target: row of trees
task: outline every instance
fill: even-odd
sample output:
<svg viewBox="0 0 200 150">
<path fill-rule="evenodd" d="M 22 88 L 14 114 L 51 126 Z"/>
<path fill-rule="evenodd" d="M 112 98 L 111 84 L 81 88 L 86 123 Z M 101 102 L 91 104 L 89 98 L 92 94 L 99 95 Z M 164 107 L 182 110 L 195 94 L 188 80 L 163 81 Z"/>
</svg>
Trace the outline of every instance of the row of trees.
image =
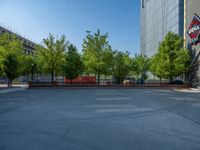
<svg viewBox="0 0 200 150">
<path fill-rule="evenodd" d="M 0 36 L 0 76 L 6 76 L 9 80 L 10 83 L 21 74 L 51 74 L 51 81 L 53 82 L 55 76 L 63 75 L 72 80 L 78 76 L 83 74 L 87 75 L 91 74 L 96 75 L 99 84 L 101 76 L 112 76 L 116 79 L 117 83 L 121 83 L 127 76 L 134 76 L 138 79 L 141 78 L 145 80 L 147 79 L 147 72 L 151 71 L 153 75 L 154 75 L 161 79 L 172 79 L 188 71 L 190 58 L 189 51 L 183 48 L 183 39 L 174 33 L 169 32 L 162 43 L 161 43 L 157 53 L 152 58 L 148 58 L 145 56 L 139 55 L 135 55 L 135 57 L 131 57 L 129 52 L 126 52 L 117 50 L 113 50 L 108 41 L 108 34 L 101 34 L 100 29 L 94 34 L 88 31 L 83 43 L 82 53 L 80 54 L 75 46 L 69 43 L 63 35 L 60 39 L 56 39 L 51 33 L 48 38 L 44 39 L 42 45 L 37 45 L 33 55 L 25 55 L 22 50 L 22 43 L 14 35 L 6 34 L 6 33 Z"/>
</svg>

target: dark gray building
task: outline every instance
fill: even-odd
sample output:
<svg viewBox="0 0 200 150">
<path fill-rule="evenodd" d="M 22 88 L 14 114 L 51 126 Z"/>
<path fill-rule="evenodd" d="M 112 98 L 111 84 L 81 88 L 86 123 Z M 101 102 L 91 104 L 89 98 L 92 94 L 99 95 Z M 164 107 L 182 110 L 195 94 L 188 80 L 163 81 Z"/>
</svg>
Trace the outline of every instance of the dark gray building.
<svg viewBox="0 0 200 150">
<path fill-rule="evenodd" d="M 15 33 L 9 30 L 4 27 L 0 26 L 0 34 L 7 32 L 7 33 L 14 34 L 18 37 L 21 42 L 22 40 L 24 51 L 26 54 L 31 54 L 34 50 L 36 48 L 34 48 L 36 44 L 30 40 L 26 39 L 28 38 L 22 37 L 22 36 Z"/>
<path fill-rule="evenodd" d="M 141 54 L 145 55 L 149 57 L 150 57 L 156 53 L 159 46 L 159 44 L 164 38 L 169 31 L 176 33 L 182 36 L 183 36 L 184 30 L 184 0 L 141 0 L 140 19 L 140 34 L 141 32 L 140 41 L 140 48 Z"/>
<path fill-rule="evenodd" d="M 190 72 L 189 74 L 189 78 L 192 83 L 200 83 L 200 0 L 185 0 L 185 9 L 184 22 L 184 28 L 185 34 L 184 36 L 186 40 L 186 43 L 185 43 L 189 50 L 191 50 L 192 54 L 192 59 L 191 63 L 193 67 Z"/>
</svg>

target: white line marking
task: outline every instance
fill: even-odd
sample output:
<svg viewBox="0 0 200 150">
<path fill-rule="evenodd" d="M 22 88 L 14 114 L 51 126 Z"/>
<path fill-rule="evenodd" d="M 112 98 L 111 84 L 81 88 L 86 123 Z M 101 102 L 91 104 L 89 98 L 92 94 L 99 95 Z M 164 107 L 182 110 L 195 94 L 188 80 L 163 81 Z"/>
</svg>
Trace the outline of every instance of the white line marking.
<svg viewBox="0 0 200 150">
<path fill-rule="evenodd" d="M 88 105 L 84 107 L 93 108 L 136 108 L 136 106 L 134 105 L 126 105 L 128 104 L 120 105 L 115 105 L 111 104 L 113 105 L 106 104 L 104 105 Z"/>
<path fill-rule="evenodd" d="M 96 100 L 130 100 L 132 98 L 128 97 L 119 97 L 121 98 L 117 97 L 112 97 L 114 98 L 96 98 Z"/>
<path fill-rule="evenodd" d="M 94 113 L 109 113 L 116 112 L 114 113 L 121 112 L 141 112 L 148 111 L 152 111 L 152 109 L 148 108 L 120 108 L 122 109 L 118 108 L 116 109 L 114 108 L 112 109 L 103 109 L 95 110 Z"/>
<path fill-rule="evenodd" d="M 111 95 L 109 94 L 118 95 L 122 95 L 124 93 L 119 93 L 111 92 L 107 93 L 103 92 L 105 93 L 101 92 L 103 93 L 100 92 L 98 93 L 93 93 L 96 95 Z"/>
</svg>

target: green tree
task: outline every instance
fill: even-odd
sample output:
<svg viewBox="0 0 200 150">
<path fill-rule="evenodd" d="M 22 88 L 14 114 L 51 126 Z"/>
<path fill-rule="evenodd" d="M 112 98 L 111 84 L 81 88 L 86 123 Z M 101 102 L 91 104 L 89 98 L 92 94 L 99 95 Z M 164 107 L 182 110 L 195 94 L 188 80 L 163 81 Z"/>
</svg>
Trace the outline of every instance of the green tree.
<svg viewBox="0 0 200 150">
<path fill-rule="evenodd" d="M 150 70 L 153 75 L 157 76 L 160 80 L 160 83 L 165 75 L 165 70 L 163 69 L 165 66 L 165 64 L 163 62 L 164 58 L 158 54 L 157 54 L 153 56 L 152 57 L 150 63 Z"/>
<path fill-rule="evenodd" d="M 30 54 L 32 55 L 25 55 L 23 58 L 23 62 L 24 62 L 22 67 L 23 73 L 24 73 L 28 76 L 29 75 L 31 75 L 31 79 L 33 82 L 33 78 L 34 74 L 37 70 L 37 65 L 36 58 L 34 54 Z"/>
<path fill-rule="evenodd" d="M 4 72 L 4 64 L 3 61 L 4 63 L 4 58 L 2 53 L 4 50 L 2 49 L 4 48 L 0 46 L 0 76 L 4 76 L 5 75 Z"/>
<path fill-rule="evenodd" d="M 102 72 L 103 76 L 104 74 L 106 79 L 106 76 L 112 75 L 112 67 L 113 63 L 112 65 L 113 55 L 114 55 L 112 50 L 110 49 L 112 48 L 109 48 L 104 50 L 102 56 L 103 54 L 103 58 L 102 59 L 104 63 L 104 68 Z"/>
<path fill-rule="evenodd" d="M 152 73 L 160 78 L 170 79 L 170 82 L 172 82 L 173 78 L 178 76 L 186 72 L 189 68 L 190 54 L 188 50 L 183 47 L 184 44 L 182 43 L 184 42 L 183 38 L 176 34 L 171 32 L 169 32 L 166 36 L 162 43 L 160 45 L 158 49 L 158 51 L 152 59 L 151 64 L 151 71 Z"/>
<path fill-rule="evenodd" d="M 1 75 L 2 75 L 8 78 L 8 86 L 12 86 L 12 81 L 18 77 L 20 75 L 22 63 L 22 58 L 24 54 L 23 51 L 23 47 L 21 42 L 20 41 L 15 35 L 7 33 L 3 33 L 5 34 L 0 35 L 0 71 Z"/>
<path fill-rule="evenodd" d="M 42 72 L 47 74 L 51 74 L 51 81 L 53 84 L 54 80 L 54 76 L 62 73 L 62 64 L 66 63 L 65 62 L 65 52 L 69 43 L 66 39 L 64 35 L 62 35 L 60 39 L 55 40 L 54 36 L 51 34 L 49 34 L 49 37 L 45 39 L 43 39 L 43 45 L 37 46 L 36 49 L 36 55 L 37 61 L 39 68 Z"/>
<path fill-rule="evenodd" d="M 122 83 L 125 78 L 129 75 L 130 67 L 130 59 L 129 54 L 128 52 L 116 51 L 114 53 L 112 64 L 112 74 L 115 79 L 116 79 L 117 83 L 118 84 Z"/>
<path fill-rule="evenodd" d="M 83 64 L 81 56 L 78 52 L 77 48 L 73 45 L 71 43 L 68 47 L 68 50 L 65 57 L 65 64 L 63 66 L 64 75 L 69 79 L 71 80 L 72 83 L 72 80 L 79 76 L 83 71 Z"/>
<path fill-rule="evenodd" d="M 145 56 L 141 55 L 135 55 L 135 56 L 132 60 L 132 66 L 131 70 L 136 74 L 138 80 L 138 78 L 140 78 L 145 80 L 147 79 L 147 75 L 146 74 L 149 69 L 149 64 L 150 60 Z"/>
<path fill-rule="evenodd" d="M 90 31 L 87 31 L 87 35 L 83 43 L 83 60 L 86 71 L 86 73 L 92 73 L 96 75 L 97 75 L 98 81 L 98 85 L 100 81 L 100 76 L 104 74 L 104 75 L 108 75 L 110 72 L 110 62 L 112 55 L 112 51 L 107 39 L 108 38 L 108 34 L 101 35 L 100 30 L 98 30 L 96 34 L 95 32 L 93 36 Z"/>
</svg>

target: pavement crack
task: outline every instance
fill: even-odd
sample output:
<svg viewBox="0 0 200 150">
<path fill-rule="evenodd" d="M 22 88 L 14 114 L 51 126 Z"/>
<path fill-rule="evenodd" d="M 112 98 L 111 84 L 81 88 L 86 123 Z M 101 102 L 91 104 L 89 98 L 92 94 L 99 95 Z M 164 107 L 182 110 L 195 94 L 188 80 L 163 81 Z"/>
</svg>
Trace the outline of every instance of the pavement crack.
<svg viewBox="0 0 200 150">
<path fill-rule="evenodd" d="M 67 138 L 67 136 L 72 128 L 75 126 L 73 125 L 71 125 L 64 133 L 61 137 L 60 140 L 63 140 L 66 136 Z"/>
<path fill-rule="evenodd" d="M 178 115 L 194 123 L 195 124 L 199 127 L 200 127 L 200 122 L 197 121 L 183 114 L 177 112 L 172 111 L 173 108 L 175 107 L 172 107 L 167 109 L 168 112 Z M 183 104 L 180 104 L 179 106 L 183 105 Z M 170 111 L 171 110 L 171 111 Z"/>
<path fill-rule="evenodd" d="M 9 107 L 4 109 L 0 111 L 0 115 L 1 115 L 8 112 L 15 110 L 19 108 L 19 106 L 11 106 L 13 107 Z"/>
<path fill-rule="evenodd" d="M 197 121 L 187 116 L 180 113 L 173 112 L 175 113 L 173 114 L 176 114 L 190 121 L 191 121 L 199 127 L 200 127 L 200 122 Z"/>
</svg>

